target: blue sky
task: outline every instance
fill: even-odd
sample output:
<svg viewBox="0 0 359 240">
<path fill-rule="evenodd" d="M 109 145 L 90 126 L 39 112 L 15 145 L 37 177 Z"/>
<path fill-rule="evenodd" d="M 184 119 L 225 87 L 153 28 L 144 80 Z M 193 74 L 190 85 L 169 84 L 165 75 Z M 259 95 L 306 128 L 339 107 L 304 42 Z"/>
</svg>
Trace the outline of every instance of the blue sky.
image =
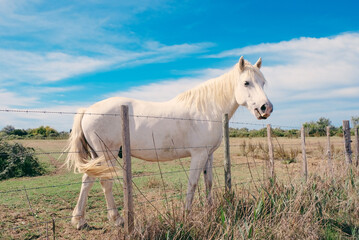
<svg viewBox="0 0 359 240">
<path fill-rule="evenodd" d="M 269 120 L 259 122 L 243 108 L 239 108 L 233 120 L 242 122 L 300 126 L 303 122 L 315 120 L 322 116 L 330 118 L 335 125 L 340 125 L 342 120 L 359 114 L 359 18 L 357 1 L 169 1 L 162 0 L 116 1 L 76 1 L 0 0 L 0 109 L 36 109 L 56 111 L 73 111 L 80 107 L 85 107 L 110 96 L 123 96 L 155 101 L 164 101 L 208 79 L 222 74 L 235 64 L 241 55 L 253 63 L 259 58 L 263 58 L 263 72 L 268 82 L 265 90 L 276 108 Z M 62 130 L 70 129 L 72 116 L 0 113 L 0 127 L 10 124 L 20 128 L 36 127 L 40 125 L 49 125 Z"/>
</svg>

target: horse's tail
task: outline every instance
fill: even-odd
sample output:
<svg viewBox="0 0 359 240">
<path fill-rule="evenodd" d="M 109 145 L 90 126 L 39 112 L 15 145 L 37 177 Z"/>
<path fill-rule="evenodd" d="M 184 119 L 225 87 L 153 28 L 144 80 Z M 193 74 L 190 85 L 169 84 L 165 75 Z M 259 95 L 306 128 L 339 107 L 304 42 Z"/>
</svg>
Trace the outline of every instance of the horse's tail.
<svg viewBox="0 0 359 240">
<path fill-rule="evenodd" d="M 111 163 L 107 163 L 107 160 L 104 154 L 100 157 L 93 159 L 89 159 L 90 155 L 89 145 L 84 135 L 81 123 L 86 110 L 87 109 L 83 108 L 78 110 L 77 114 L 75 115 L 72 129 L 68 140 L 67 145 L 65 150 L 68 154 L 66 159 L 64 165 L 67 165 L 67 168 L 70 169 L 74 168 L 74 173 L 85 173 L 89 175 L 89 176 L 107 178 L 111 178 L 115 172 L 116 172 L 117 168 L 113 167 Z M 97 155 L 95 151 L 93 155 Z M 92 152 L 96 150 L 91 149 Z"/>
</svg>

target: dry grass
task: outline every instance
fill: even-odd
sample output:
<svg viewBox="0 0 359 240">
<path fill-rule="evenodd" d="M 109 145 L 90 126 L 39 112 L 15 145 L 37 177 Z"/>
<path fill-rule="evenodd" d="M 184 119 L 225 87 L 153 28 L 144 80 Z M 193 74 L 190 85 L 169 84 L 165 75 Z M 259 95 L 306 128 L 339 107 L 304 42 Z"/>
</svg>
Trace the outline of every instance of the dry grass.
<svg viewBox="0 0 359 240">
<path fill-rule="evenodd" d="M 138 239 L 264 239 L 357 239 L 359 235 L 359 213 L 358 209 L 359 173 L 354 169 L 336 169 L 336 174 L 334 178 L 328 177 L 325 172 L 318 174 L 312 174 L 307 183 L 299 182 L 295 184 L 287 184 L 273 181 L 257 186 L 257 190 L 251 189 L 250 193 L 247 188 L 236 188 L 232 193 L 226 193 L 219 189 L 215 192 L 216 198 L 215 204 L 211 208 L 202 202 L 197 202 L 192 212 L 186 215 L 182 211 L 183 205 L 177 202 L 170 204 L 168 212 L 162 216 L 155 214 L 139 214 L 136 223 L 136 229 L 132 237 Z M 120 236 L 125 233 L 119 231 Z"/>
<path fill-rule="evenodd" d="M 223 148 L 219 148 L 214 155 L 214 166 L 220 166 L 214 169 L 214 204 L 212 208 L 208 207 L 203 195 L 204 189 L 202 179 L 200 187 L 201 196 L 196 195 L 193 211 L 189 214 L 184 213 L 184 202 L 187 179 L 181 167 L 182 162 L 188 172 L 189 159 L 182 159 L 181 165 L 179 161 L 160 163 L 166 183 L 166 197 L 157 165 L 133 159 L 133 175 L 142 176 L 134 179 L 151 204 L 135 190 L 135 214 L 136 218 L 134 239 L 305 239 L 353 239 L 358 237 L 358 211 L 359 175 L 356 169 L 348 170 L 344 169 L 342 139 L 333 137 L 330 142 L 334 160 L 335 175 L 332 179 L 327 174 L 326 150 L 326 138 L 307 138 L 307 153 L 309 176 L 308 182 L 304 184 L 301 177 L 301 150 L 300 139 L 292 139 L 282 138 L 274 139 L 276 183 L 268 183 L 266 176 L 266 167 L 268 151 L 266 138 L 256 138 L 248 139 L 234 138 L 230 139 L 231 147 L 232 175 L 233 193 L 227 195 L 223 191 Z M 59 218 L 56 223 L 57 237 L 61 239 L 115 239 L 124 237 L 123 229 L 114 227 L 106 218 L 105 204 L 101 187 L 96 183 L 90 194 L 87 215 L 90 228 L 80 231 L 75 230 L 69 222 L 69 218 L 59 219 L 70 215 L 77 200 L 80 184 L 56 188 L 29 191 L 29 196 L 33 207 L 36 211 L 38 221 L 47 221 L 51 217 Z M 21 192 L 0 196 L 0 229 L 7 229 L 11 226 L 24 226 L 35 221 L 29 210 L 25 195 Z M 42 161 L 51 163 L 55 169 L 52 175 L 29 179 L 15 179 L 0 183 L 0 190 L 36 186 L 56 185 L 67 183 L 81 182 L 80 176 L 57 170 L 57 165 L 46 155 L 40 155 Z M 0 231 L 0 238 L 33 239 L 46 237 L 44 224 L 39 227 L 34 226 L 24 229 Z M 63 142 L 59 141 L 22 141 L 26 144 L 42 151 L 61 151 Z M 114 188 L 117 205 L 122 206 L 122 186 L 118 184 Z M 167 205 L 164 197 L 169 198 Z M 265 183 L 257 182 L 264 179 Z M 56 159 L 58 155 L 51 155 Z"/>
</svg>

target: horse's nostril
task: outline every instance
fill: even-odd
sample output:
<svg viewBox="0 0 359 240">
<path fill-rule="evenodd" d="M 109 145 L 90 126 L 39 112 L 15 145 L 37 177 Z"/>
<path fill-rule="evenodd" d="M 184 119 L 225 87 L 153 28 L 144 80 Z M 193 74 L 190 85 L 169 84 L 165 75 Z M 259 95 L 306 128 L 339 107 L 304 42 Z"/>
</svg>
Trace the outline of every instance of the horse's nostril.
<svg viewBox="0 0 359 240">
<path fill-rule="evenodd" d="M 261 107 L 261 109 L 264 113 L 266 109 L 266 105 L 264 103 Z"/>
</svg>

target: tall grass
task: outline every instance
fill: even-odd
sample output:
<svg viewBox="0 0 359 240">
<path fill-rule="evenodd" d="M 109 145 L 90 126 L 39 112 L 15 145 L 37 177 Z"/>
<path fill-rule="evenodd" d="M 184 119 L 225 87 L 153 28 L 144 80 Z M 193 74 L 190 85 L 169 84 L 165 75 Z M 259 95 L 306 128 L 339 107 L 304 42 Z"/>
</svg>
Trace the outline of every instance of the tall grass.
<svg viewBox="0 0 359 240">
<path fill-rule="evenodd" d="M 306 183 L 299 181 L 289 184 L 281 182 L 268 181 L 249 190 L 244 188 L 237 188 L 228 194 L 221 189 L 215 189 L 215 204 L 211 208 L 205 202 L 198 202 L 194 204 L 194 208 L 191 213 L 185 213 L 181 202 L 172 202 L 165 214 L 159 215 L 154 213 L 150 214 L 147 205 L 137 216 L 136 227 L 132 237 L 136 239 L 341 239 L 359 239 L 359 172 L 355 169 L 339 167 L 334 177 L 329 177 L 324 172 L 311 175 Z M 119 235 L 124 235 L 123 230 L 120 230 Z"/>
<path fill-rule="evenodd" d="M 240 145 L 240 153 L 237 155 L 250 156 L 256 159 L 270 160 L 269 159 L 269 152 L 268 145 L 262 142 L 259 142 L 254 144 L 250 142 L 247 143 L 245 140 Z M 274 150 L 274 158 L 282 160 L 283 163 L 288 164 L 295 162 L 300 152 L 298 148 L 292 148 L 287 149 L 277 140 L 273 150 Z"/>
</svg>

